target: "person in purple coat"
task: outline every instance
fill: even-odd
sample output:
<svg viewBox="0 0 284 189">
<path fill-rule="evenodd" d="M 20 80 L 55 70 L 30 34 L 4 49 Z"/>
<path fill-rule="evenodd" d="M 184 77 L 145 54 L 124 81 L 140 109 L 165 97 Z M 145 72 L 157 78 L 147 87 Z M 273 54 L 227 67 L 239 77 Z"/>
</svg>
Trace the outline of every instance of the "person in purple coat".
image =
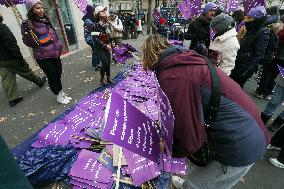
<svg viewBox="0 0 284 189">
<path fill-rule="evenodd" d="M 45 14 L 42 2 L 38 0 L 27 0 L 26 5 L 28 12 L 28 20 L 22 22 L 22 37 L 24 44 L 33 49 L 33 53 L 37 63 L 43 71 L 47 77 L 49 86 L 54 95 L 56 95 L 57 102 L 63 104 L 67 104 L 73 99 L 67 96 L 62 90 L 62 84 L 61 80 L 62 70 L 62 65 L 60 57 L 62 50 L 62 46 L 53 26 L 48 18 Z"/>
</svg>

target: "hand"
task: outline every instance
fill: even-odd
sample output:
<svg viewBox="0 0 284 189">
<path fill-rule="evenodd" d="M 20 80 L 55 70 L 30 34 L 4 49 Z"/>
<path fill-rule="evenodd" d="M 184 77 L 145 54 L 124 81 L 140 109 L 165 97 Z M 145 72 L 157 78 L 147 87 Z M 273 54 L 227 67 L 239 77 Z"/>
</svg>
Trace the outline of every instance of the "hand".
<svg viewBox="0 0 284 189">
<path fill-rule="evenodd" d="M 28 20 L 23 20 L 22 24 L 25 32 L 29 32 L 29 31 L 31 28 Z"/>
<path fill-rule="evenodd" d="M 160 144 L 159 142 L 160 148 L 160 150 L 161 152 L 166 154 L 166 146 L 165 142 L 161 137 L 160 139 Z"/>
</svg>

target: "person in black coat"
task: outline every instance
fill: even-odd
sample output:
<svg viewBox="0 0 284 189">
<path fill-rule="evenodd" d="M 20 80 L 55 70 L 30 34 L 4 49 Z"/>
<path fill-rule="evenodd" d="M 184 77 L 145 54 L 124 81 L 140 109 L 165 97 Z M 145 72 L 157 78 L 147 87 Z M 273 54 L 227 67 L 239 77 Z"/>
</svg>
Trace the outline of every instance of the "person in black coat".
<svg viewBox="0 0 284 189">
<path fill-rule="evenodd" d="M 187 33 L 185 35 L 185 39 L 187 40 L 191 40 L 191 43 L 189 49 L 194 50 L 197 46 L 198 43 L 201 43 L 205 45 L 207 49 L 210 45 L 210 22 L 213 18 L 215 14 L 215 10 L 217 7 L 218 6 L 214 3 L 210 2 L 211 3 L 206 4 L 205 8 L 203 9 L 202 14 L 189 24 Z"/>
<path fill-rule="evenodd" d="M 235 66 L 231 72 L 230 76 L 233 80 L 239 84 L 242 89 L 247 80 L 252 77 L 252 76 L 257 69 L 259 64 L 264 58 L 268 45 L 270 33 L 269 29 L 264 25 L 267 23 L 267 19 L 265 7 L 259 6 L 251 9 L 245 21 L 245 26 L 247 30 L 245 35 L 240 44 L 240 48 L 236 57 Z"/>
<path fill-rule="evenodd" d="M 0 72 L 2 87 L 11 107 L 15 106 L 17 104 L 23 100 L 19 93 L 16 81 L 16 74 L 17 74 L 26 79 L 34 83 L 40 87 L 42 87 L 47 80 L 46 77 L 41 78 L 34 73 L 29 67 L 28 63 L 24 59 L 21 53 L 19 46 L 17 45 L 17 41 L 15 37 L 11 31 L 6 25 L 2 23 L 3 17 L 0 13 Z"/>
</svg>

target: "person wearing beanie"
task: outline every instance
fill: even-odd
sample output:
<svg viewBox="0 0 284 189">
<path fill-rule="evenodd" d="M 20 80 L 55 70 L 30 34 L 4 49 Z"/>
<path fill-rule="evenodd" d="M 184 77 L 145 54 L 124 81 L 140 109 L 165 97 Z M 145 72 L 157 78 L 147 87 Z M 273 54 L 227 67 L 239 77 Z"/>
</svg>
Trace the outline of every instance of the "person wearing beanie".
<svg viewBox="0 0 284 189">
<path fill-rule="evenodd" d="M 252 76 L 257 70 L 258 66 L 264 58 L 268 45 L 270 34 L 269 29 L 265 26 L 267 21 L 266 9 L 262 6 L 257 6 L 259 7 L 252 8 L 249 12 L 245 19 L 245 27 L 247 31 L 244 37 L 240 43 L 240 48 L 237 55 L 236 59 L 235 66 L 231 72 L 230 76 L 233 80 L 239 84 L 242 89 L 247 80 L 252 77 Z"/>
<path fill-rule="evenodd" d="M 91 34 L 90 28 L 91 28 L 94 26 L 95 22 L 95 9 L 93 6 L 89 5 L 87 5 L 86 9 L 86 13 L 83 17 L 82 19 L 84 23 L 84 37 L 86 42 L 92 49 L 92 64 L 93 68 L 97 71 L 99 71 L 101 66 L 100 67 L 100 63 L 98 60 L 94 46 L 93 38 Z"/>
<path fill-rule="evenodd" d="M 213 52 L 217 52 L 218 55 L 216 59 L 217 61 L 217 65 L 228 75 L 230 75 L 231 71 L 234 67 L 237 54 L 238 51 L 240 47 L 237 38 L 237 34 L 236 29 L 231 25 L 234 21 L 232 17 L 226 14 L 222 14 L 217 16 L 211 21 L 210 26 L 213 31 L 215 35 L 211 44 L 210 45 L 209 49 L 215 51 Z"/>
<path fill-rule="evenodd" d="M 62 65 L 60 57 L 62 50 L 62 46 L 54 28 L 51 23 L 49 19 L 45 14 L 42 2 L 38 0 L 27 0 L 26 5 L 28 12 L 27 16 L 28 20 L 23 21 L 21 28 L 22 37 L 24 44 L 33 49 L 34 58 L 39 66 L 43 71 L 47 77 L 49 86 L 52 92 L 56 97 L 57 102 L 61 104 L 68 104 L 73 99 L 67 96 L 67 94 L 62 91 L 62 84 L 61 80 L 62 70 Z"/>
<path fill-rule="evenodd" d="M 24 59 L 21 53 L 19 46 L 17 45 L 17 41 L 15 37 L 11 31 L 6 25 L 2 23 L 3 17 L 0 13 L 0 73 L 2 86 L 4 90 L 5 95 L 7 98 L 11 107 L 15 106 L 17 104 L 23 100 L 19 93 L 16 80 L 16 74 L 34 83 L 40 87 L 42 87 L 46 81 L 46 77 L 41 78 L 34 73 L 29 67 L 28 63 Z"/>
<path fill-rule="evenodd" d="M 188 30 L 185 35 L 185 39 L 187 40 L 191 40 L 191 43 L 189 49 L 194 50 L 197 46 L 200 42 L 201 43 L 207 47 L 205 48 L 208 48 L 210 44 L 210 22 L 214 17 L 217 6 L 215 3 L 211 2 L 207 3 L 202 11 L 202 14 L 189 24 L 188 29 Z"/>
<path fill-rule="evenodd" d="M 100 84 L 103 86 L 114 83 L 111 78 L 110 75 L 110 71 L 111 55 L 112 51 L 110 33 L 110 26 L 107 14 L 106 13 L 106 7 L 101 6 L 97 6 L 95 9 L 95 25 L 91 28 L 89 29 L 95 34 L 91 37 L 93 37 L 94 45 L 96 53 L 97 53 L 98 59 L 102 64 L 102 66 L 100 70 L 101 79 L 100 80 Z M 106 75 L 107 79 L 104 79 Z"/>
</svg>

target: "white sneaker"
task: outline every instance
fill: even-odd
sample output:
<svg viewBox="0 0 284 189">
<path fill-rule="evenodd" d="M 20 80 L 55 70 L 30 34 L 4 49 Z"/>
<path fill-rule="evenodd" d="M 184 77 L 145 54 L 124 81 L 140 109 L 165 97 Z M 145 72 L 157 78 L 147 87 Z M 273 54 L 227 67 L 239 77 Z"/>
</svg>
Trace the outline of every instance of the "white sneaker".
<svg viewBox="0 0 284 189">
<path fill-rule="evenodd" d="M 67 94 L 62 91 L 60 91 L 59 94 L 60 94 L 66 98 L 70 101 L 72 100 L 72 98 L 68 96 L 67 95 Z"/>
<path fill-rule="evenodd" d="M 172 180 L 171 178 L 172 183 L 176 189 L 183 189 L 183 187 L 184 179 L 183 179 L 178 176 L 172 176 Z"/>
<path fill-rule="evenodd" d="M 70 100 L 65 97 L 67 96 L 65 96 L 60 93 L 57 95 L 57 102 L 61 104 L 69 104 L 70 102 Z"/>
<path fill-rule="evenodd" d="M 279 147 L 273 146 L 270 144 L 268 144 L 267 149 L 268 150 L 279 150 L 280 152 L 281 148 Z"/>
<path fill-rule="evenodd" d="M 280 162 L 275 158 L 269 158 L 270 163 L 275 166 L 279 168 L 284 168 L 284 164 L 283 164 Z"/>
</svg>

